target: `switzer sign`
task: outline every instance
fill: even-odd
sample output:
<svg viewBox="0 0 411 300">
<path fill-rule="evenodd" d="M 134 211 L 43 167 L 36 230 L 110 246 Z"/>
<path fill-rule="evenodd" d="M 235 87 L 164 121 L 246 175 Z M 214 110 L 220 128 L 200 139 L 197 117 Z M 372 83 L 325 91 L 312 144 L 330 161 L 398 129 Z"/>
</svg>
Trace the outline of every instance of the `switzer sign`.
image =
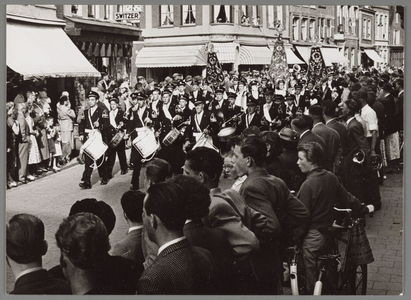
<svg viewBox="0 0 411 300">
<path fill-rule="evenodd" d="M 140 20 L 140 12 L 126 12 L 122 13 L 116 13 L 115 16 L 115 20 Z"/>
</svg>

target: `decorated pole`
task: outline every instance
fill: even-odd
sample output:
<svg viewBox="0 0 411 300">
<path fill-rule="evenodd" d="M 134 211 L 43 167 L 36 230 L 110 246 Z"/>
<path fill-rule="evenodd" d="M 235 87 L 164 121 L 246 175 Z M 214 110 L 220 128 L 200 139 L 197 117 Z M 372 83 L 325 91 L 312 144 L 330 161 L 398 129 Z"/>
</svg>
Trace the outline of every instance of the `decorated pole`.
<svg viewBox="0 0 411 300">
<path fill-rule="evenodd" d="M 270 64 L 269 69 L 269 74 L 271 78 L 272 82 L 276 84 L 281 79 L 288 83 L 290 76 L 284 44 L 282 37 L 282 32 L 284 28 L 280 20 L 275 23 L 275 24 L 278 35 L 277 39 L 274 42 L 274 46 Z"/>
</svg>

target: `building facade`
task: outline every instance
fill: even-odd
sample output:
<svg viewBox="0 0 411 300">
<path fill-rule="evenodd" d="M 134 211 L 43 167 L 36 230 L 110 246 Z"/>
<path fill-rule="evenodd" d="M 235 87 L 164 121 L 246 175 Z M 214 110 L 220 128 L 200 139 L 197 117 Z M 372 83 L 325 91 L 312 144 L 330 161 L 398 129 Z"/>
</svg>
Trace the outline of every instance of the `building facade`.
<svg viewBox="0 0 411 300">
<path fill-rule="evenodd" d="M 308 62 L 311 46 L 315 45 L 320 46 L 327 66 L 381 66 L 385 64 L 401 64 L 403 57 L 403 30 L 397 17 L 393 16 L 392 6 L 336 5 L 143 5 L 141 16 L 142 39 L 134 44 L 135 69 L 132 73 L 156 79 L 162 78 L 175 72 L 186 74 L 201 74 L 205 72 L 206 60 L 206 45 L 212 41 L 217 51 L 217 55 L 225 70 L 242 70 L 261 69 L 270 62 L 273 41 L 278 35 L 275 25 L 282 24 L 282 37 L 285 43 L 290 65 L 297 64 L 303 65 Z"/>
<path fill-rule="evenodd" d="M 132 12 L 134 5 L 57 5 L 57 13 L 59 18 L 63 19 L 66 23 L 65 31 L 85 56 L 99 72 L 104 72 L 116 79 L 122 79 L 130 76 L 131 68 L 132 46 L 134 41 L 138 41 L 141 34 L 139 27 L 139 11 Z M 127 19 L 128 15 L 131 18 Z"/>
<path fill-rule="evenodd" d="M 57 17 L 57 7 L 53 5 L 6 5 L 6 13 L 7 24 L 6 29 L 6 49 L 7 81 L 14 80 L 12 86 L 22 86 L 22 90 L 36 88 L 46 88 L 48 96 L 55 102 L 59 99 L 62 91 L 67 90 L 71 91 L 73 87 L 74 77 L 80 77 L 95 78 L 100 76 L 99 72 L 91 65 L 73 43 L 64 31 L 66 23 Z M 8 99 L 10 94 L 8 88 Z"/>
<path fill-rule="evenodd" d="M 404 66 L 404 28 L 403 24 L 404 20 L 404 7 L 399 6 L 395 6 L 390 8 L 390 12 L 391 12 L 389 21 L 390 25 L 388 37 L 389 41 L 389 64 L 398 67 Z"/>
</svg>

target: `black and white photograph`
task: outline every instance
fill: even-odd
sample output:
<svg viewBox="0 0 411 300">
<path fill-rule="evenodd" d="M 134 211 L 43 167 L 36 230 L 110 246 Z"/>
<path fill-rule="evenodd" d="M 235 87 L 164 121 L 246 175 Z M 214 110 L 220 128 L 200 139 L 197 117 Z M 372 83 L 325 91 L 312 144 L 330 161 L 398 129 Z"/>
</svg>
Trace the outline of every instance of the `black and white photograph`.
<svg viewBox="0 0 411 300">
<path fill-rule="evenodd" d="M 5 34 L 5 173 L 5 293 L 15 295 L 293 295 L 335 295 L 399 296 L 404 295 L 404 160 L 405 5 L 363 5 L 336 3 L 324 5 L 248 4 L 151 4 L 7 4 Z"/>
</svg>

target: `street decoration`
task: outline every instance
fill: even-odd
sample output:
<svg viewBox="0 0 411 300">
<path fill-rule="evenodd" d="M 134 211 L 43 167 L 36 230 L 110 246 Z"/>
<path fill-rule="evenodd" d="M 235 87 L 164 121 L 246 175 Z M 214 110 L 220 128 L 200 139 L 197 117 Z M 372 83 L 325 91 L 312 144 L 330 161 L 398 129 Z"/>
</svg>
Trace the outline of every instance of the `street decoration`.
<svg viewBox="0 0 411 300">
<path fill-rule="evenodd" d="M 318 79 L 320 79 L 326 76 L 327 74 L 325 63 L 323 58 L 322 55 L 320 47 L 316 46 L 312 46 L 311 49 L 308 66 L 307 77 L 309 79 L 314 81 L 314 82 Z"/>
<path fill-rule="evenodd" d="M 269 74 L 271 78 L 272 82 L 277 83 L 281 79 L 288 82 L 290 76 L 284 44 L 282 37 L 282 32 L 284 28 L 281 23 L 281 21 L 277 21 L 275 24 L 277 32 L 278 32 L 278 36 L 274 43 L 273 54 L 272 52 L 271 62 L 269 68 Z"/>
<path fill-rule="evenodd" d="M 214 50 L 214 46 L 211 42 L 207 46 L 207 58 L 206 79 L 207 83 L 212 86 L 218 87 L 221 85 L 220 84 L 224 82 L 224 77 L 222 68 L 220 63 L 218 60 L 216 51 Z"/>
</svg>

